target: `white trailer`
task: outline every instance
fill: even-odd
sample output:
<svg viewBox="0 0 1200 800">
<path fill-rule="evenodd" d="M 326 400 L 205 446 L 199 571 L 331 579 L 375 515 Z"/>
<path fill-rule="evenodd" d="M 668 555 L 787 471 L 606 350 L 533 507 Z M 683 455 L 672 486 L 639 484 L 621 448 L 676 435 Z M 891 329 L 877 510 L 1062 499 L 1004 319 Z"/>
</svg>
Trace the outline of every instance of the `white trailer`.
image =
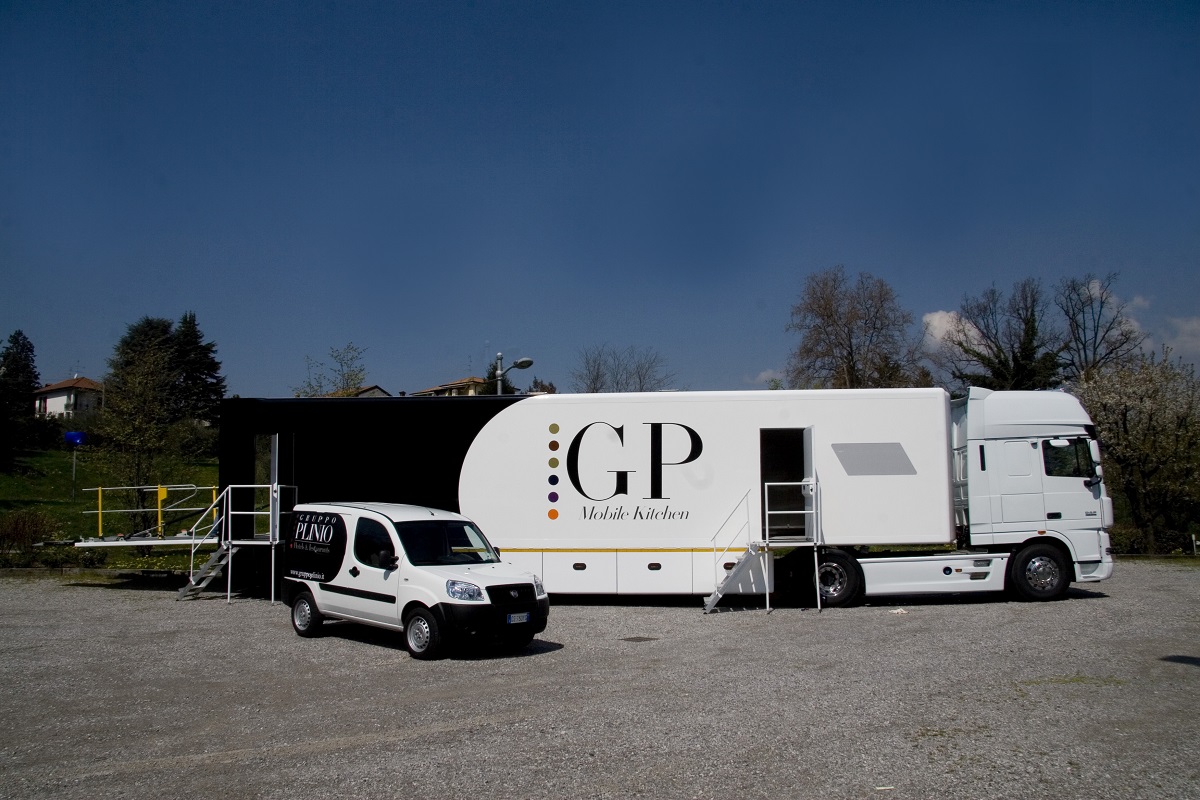
<svg viewBox="0 0 1200 800">
<path fill-rule="evenodd" d="M 1071 582 L 1099 581 L 1111 576 L 1111 502 L 1105 495 L 1094 428 L 1078 400 L 1063 392 L 993 392 L 977 389 L 955 401 L 939 389 L 537 395 L 509 404 L 481 425 L 462 462 L 458 488 L 459 510 L 478 523 L 510 562 L 540 575 L 549 593 L 707 594 L 709 610 L 723 594 L 771 592 L 775 576 L 771 550 L 788 547 L 812 553 L 820 603 L 839 606 L 866 595 L 1011 591 L 1028 600 L 1062 597 Z"/>
</svg>

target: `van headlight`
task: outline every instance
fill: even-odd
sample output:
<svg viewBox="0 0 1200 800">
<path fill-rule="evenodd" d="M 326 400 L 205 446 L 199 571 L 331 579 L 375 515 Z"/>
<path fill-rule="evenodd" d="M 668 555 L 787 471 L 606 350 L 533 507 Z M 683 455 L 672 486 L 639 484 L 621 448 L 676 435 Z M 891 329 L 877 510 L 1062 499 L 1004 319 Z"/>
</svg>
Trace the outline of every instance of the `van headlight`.
<svg viewBox="0 0 1200 800">
<path fill-rule="evenodd" d="M 540 579 L 537 575 L 533 575 L 533 584 L 536 596 L 539 597 L 546 596 L 546 592 Z"/>
<path fill-rule="evenodd" d="M 446 583 L 446 592 L 449 597 L 456 600 L 482 602 L 486 599 L 480 587 L 472 583 L 455 580 L 448 580 Z"/>
</svg>

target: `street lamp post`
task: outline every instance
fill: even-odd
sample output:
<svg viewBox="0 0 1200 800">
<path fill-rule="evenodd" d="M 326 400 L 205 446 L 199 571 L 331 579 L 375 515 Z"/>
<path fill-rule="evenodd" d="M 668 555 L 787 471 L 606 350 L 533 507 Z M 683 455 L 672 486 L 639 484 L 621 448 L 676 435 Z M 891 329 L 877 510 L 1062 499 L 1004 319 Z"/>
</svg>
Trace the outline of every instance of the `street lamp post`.
<svg viewBox="0 0 1200 800">
<path fill-rule="evenodd" d="M 530 358 L 520 358 L 507 368 L 502 368 L 502 353 L 497 353 L 496 361 L 495 378 L 497 385 L 497 395 L 502 395 L 503 378 L 506 373 L 513 369 L 526 369 L 533 365 L 533 360 Z"/>
</svg>

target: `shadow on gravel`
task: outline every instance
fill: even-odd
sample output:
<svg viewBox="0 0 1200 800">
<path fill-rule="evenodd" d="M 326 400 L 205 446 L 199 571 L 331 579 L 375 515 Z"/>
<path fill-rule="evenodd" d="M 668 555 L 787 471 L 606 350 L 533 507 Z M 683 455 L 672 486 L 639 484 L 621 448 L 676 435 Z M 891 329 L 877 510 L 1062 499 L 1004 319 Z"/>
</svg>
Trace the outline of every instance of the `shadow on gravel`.
<svg viewBox="0 0 1200 800">
<path fill-rule="evenodd" d="M 403 652 L 407 652 L 403 636 L 400 632 L 360 624 L 337 620 L 326 620 L 321 630 L 321 637 L 333 637 L 362 644 Z M 529 646 L 519 651 L 506 650 L 497 645 L 480 644 L 476 649 L 450 650 L 446 656 L 446 660 L 463 661 L 472 661 L 514 658 L 527 658 L 563 649 L 563 644 L 535 638 Z"/>
<path fill-rule="evenodd" d="M 1200 657 L 1177 655 L 1171 655 L 1160 658 L 1163 661 L 1187 665 L 1195 667 L 1200 667 Z"/>
<path fill-rule="evenodd" d="M 103 579 L 85 576 L 81 576 L 78 580 L 66 581 L 64 585 L 73 587 L 132 591 L 160 591 L 174 594 L 189 581 L 186 574 L 149 572 L 138 572 L 136 573 L 124 573 Z"/>
</svg>

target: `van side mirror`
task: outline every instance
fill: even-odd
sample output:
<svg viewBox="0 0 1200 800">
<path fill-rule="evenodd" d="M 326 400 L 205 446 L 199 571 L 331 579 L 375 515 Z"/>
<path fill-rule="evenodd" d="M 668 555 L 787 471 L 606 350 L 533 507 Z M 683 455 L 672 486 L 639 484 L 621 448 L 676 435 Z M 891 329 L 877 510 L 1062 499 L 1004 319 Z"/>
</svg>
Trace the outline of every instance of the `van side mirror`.
<svg viewBox="0 0 1200 800">
<path fill-rule="evenodd" d="M 396 570 L 399 565 L 399 556 L 394 555 L 389 558 L 383 558 L 381 565 L 384 570 Z"/>
</svg>

